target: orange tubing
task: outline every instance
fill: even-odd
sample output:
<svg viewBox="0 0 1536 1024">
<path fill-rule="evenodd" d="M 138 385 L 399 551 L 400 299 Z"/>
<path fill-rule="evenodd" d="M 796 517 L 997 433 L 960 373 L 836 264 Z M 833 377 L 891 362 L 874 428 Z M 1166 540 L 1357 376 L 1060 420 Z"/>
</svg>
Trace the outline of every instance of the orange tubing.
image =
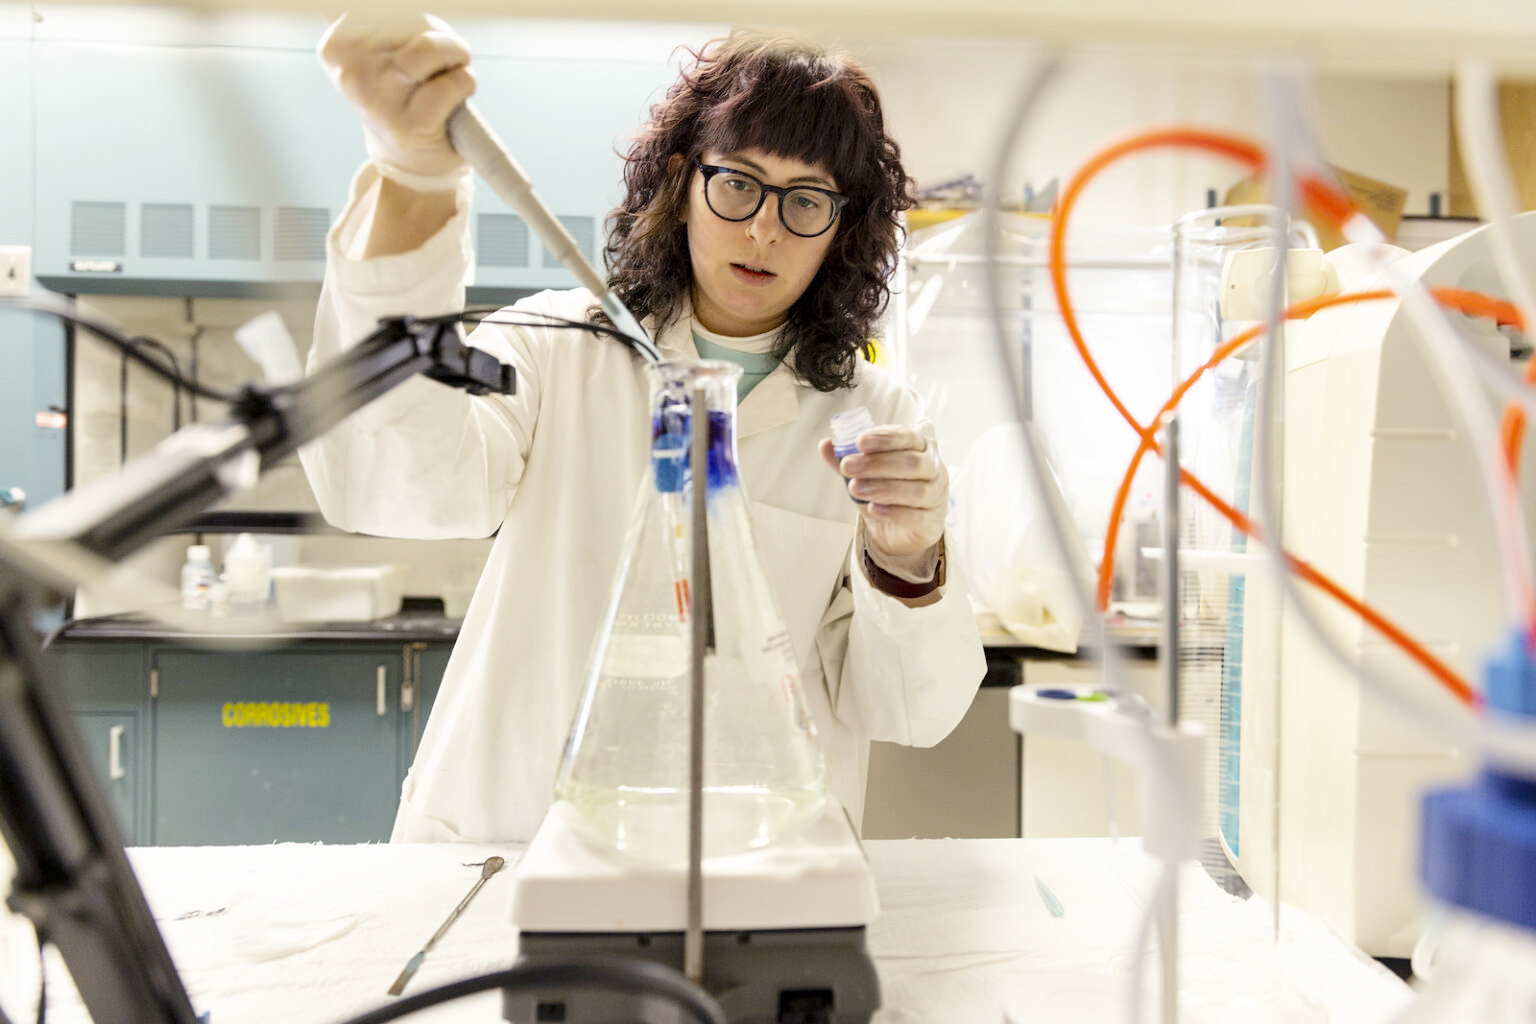
<svg viewBox="0 0 1536 1024">
<path fill-rule="evenodd" d="M 1156 415 L 1151 425 L 1140 432 L 1141 442 L 1118 488 L 1112 507 L 1097 579 L 1096 606 L 1100 612 L 1107 610 L 1113 582 L 1113 553 L 1117 545 L 1119 529 L 1135 474 L 1144 455 L 1155 448 L 1155 434 L 1166 422 L 1187 392 L 1205 372 L 1215 367 L 1259 336 L 1266 326 L 1259 323 L 1216 348 L 1209 360 L 1178 386 Z M 1485 316 L 1501 323 L 1519 323 L 1519 316 L 1512 304 L 1479 293 L 1449 288 L 1432 288 L 1431 293 L 1443 305 L 1471 315 Z M 1394 297 L 1389 289 L 1314 298 L 1292 305 L 1282 314 L 1285 319 L 1303 319 L 1323 309 L 1338 305 Z M 1519 403 L 1511 402 L 1505 413 L 1505 428 L 1523 431 L 1525 413 Z M 1512 463 L 1518 459 L 1518 435 L 1513 446 L 1506 441 L 1505 450 Z M 1536 360 L 1532 360 L 1526 370 L 1526 380 L 1536 382 Z M 1511 412 L 1518 414 L 1518 423 L 1511 424 Z"/>
<path fill-rule="evenodd" d="M 1095 155 L 1074 177 L 1062 195 L 1051 225 L 1050 274 L 1061 318 L 1083 363 L 1105 396 L 1142 440 L 1143 445 L 1161 453 L 1150 428 L 1141 426 L 1115 393 L 1086 346 L 1066 285 L 1065 235 L 1070 213 L 1090 180 L 1110 164 L 1130 154 L 1155 147 L 1176 146 L 1201 149 L 1232 158 L 1257 170 L 1264 165 L 1263 150 L 1248 141 L 1196 128 L 1178 127 L 1143 133 L 1114 145 Z M 1352 596 L 1314 568 L 1282 551 L 1283 558 L 1298 576 L 1346 604 L 1432 674 L 1465 703 L 1477 704 L 1478 696 L 1466 682 L 1395 625 Z M 1336 189 L 1310 177 L 1300 182 L 1305 199 L 1329 222 L 1337 226 L 1354 213 L 1351 205 Z M 1257 537 L 1255 525 L 1235 509 L 1228 506 L 1191 473 L 1180 470 L 1181 482 L 1196 492 L 1246 535 Z"/>
<path fill-rule="evenodd" d="M 1293 574 L 1323 591 L 1356 613 L 1435 677 L 1461 701 L 1472 706 L 1479 706 L 1482 698 L 1458 675 L 1397 626 L 1309 564 L 1282 550 L 1282 557 Z M 1264 544 L 1264 539 L 1256 524 L 1236 509 L 1228 505 L 1191 474 L 1181 470 L 1180 479 L 1245 534 Z"/>
</svg>

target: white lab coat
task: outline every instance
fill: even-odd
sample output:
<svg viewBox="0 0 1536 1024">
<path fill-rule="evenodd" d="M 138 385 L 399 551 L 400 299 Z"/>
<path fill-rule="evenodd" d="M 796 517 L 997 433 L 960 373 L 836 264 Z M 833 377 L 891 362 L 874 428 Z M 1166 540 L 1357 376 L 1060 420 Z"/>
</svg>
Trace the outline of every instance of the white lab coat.
<svg viewBox="0 0 1536 1024">
<path fill-rule="evenodd" d="M 436 538 L 496 536 L 402 793 L 394 841 L 526 842 L 550 805 L 553 782 L 645 466 L 649 419 L 647 378 L 630 349 L 585 331 L 481 325 L 470 341 L 517 368 L 515 396 L 477 398 L 418 377 L 369 405 L 300 453 L 326 520 L 342 529 L 376 535 Z M 932 433 L 915 396 L 876 368 L 861 364 L 855 388 L 827 394 L 805 387 L 782 365 L 747 395 L 738 412 L 739 455 L 759 551 L 795 648 L 808 701 L 826 758 L 830 787 L 858 824 L 862 817 L 869 739 L 926 747 L 942 740 L 967 711 L 986 668 L 974 617 L 953 559 L 939 602 L 915 609 L 874 589 L 851 559 L 858 517 L 841 478 L 823 463 L 817 449 L 833 413 L 863 403 L 877 422 L 900 422 Z M 355 200 L 330 234 L 328 267 L 310 357 L 312 367 L 371 332 L 378 317 L 409 312 L 425 315 L 461 309 L 469 246 L 466 181 L 455 220 L 415 252 L 363 261 L 345 258 L 361 220 Z M 540 293 L 516 306 L 582 320 L 593 299 L 587 291 Z M 665 355 L 697 358 L 686 320 L 657 340 Z"/>
</svg>

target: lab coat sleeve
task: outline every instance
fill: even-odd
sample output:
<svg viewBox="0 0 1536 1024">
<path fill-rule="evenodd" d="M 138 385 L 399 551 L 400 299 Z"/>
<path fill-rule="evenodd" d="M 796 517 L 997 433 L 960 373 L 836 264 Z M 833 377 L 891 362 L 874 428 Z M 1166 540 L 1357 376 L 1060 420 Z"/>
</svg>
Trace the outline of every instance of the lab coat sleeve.
<svg viewBox="0 0 1536 1024">
<path fill-rule="evenodd" d="M 517 366 L 517 395 L 476 397 L 419 376 L 400 384 L 300 451 L 301 461 L 325 519 L 339 529 L 376 535 L 428 539 L 489 536 L 501 524 L 521 473 L 538 399 L 538 377 L 524 336 L 483 325 L 470 338 L 471 343 Z M 368 259 L 353 258 L 356 242 L 372 213 L 366 191 L 376 172 L 366 165 L 353 182 L 348 206 L 327 238 L 327 265 L 308 362 L 310 370 L 351 347 L 375 330 L 380 317 L 408 314 L 427 316 L 462 310 L 470 255 L 468 216 L 472 188 L 467 174 L 460 180 L 457 215 L 442 229 L 414 252 Z"/>
<path fill-rule="evenodd" d="M 857 562 L 860 542 L 856 540 L 844 581 L 823 618 L 817 636 L 818 649 L 836 716 L 847 727 L 864 738 L 926 748 L 944 739 L 968 711 L 987 668 L 979 632 L 958 564 L 948 557 L 939 601 L 915 608 L 874 588 Z"/>
</svg>

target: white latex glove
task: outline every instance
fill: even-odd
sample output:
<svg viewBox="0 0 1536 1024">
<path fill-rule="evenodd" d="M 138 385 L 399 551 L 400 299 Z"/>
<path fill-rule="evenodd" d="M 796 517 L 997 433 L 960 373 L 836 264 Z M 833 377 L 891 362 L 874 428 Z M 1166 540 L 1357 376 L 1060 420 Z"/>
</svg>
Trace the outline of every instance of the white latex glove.
<svg viewBox="0 0 1536 1024">
<path fill-rule="evenodd" d="M 924 561 L 931 568 L 937 543 L 943 538 L 948 501 L 948 475 L 931 440 L 916 430 L 887 424 L 864 431 L 857 437 L 858 452 L 837 460 L 831 438 L 824 439 L 819 446 L 824 460 L 848 480 L 849 495 L 867 503 L 860 506 L 866 541 L 877 561 L 896 571 L 915 569 Z"/>
<path fill-rule="evenodd" d="M 411 184 L 444 179 L 459 172 L 466 164 L 449 142 L 446 131 L 447 117 L 476 90 L 469 64 L 471 56 L 467 43 L 439 18 L 422 14 L 379 15 L 351 12 L 333 22 L 318 44 L 319 59 L 343 95 L 359 110 L 365 126 L 368 149 L 381 171 Z"/>
</svg>

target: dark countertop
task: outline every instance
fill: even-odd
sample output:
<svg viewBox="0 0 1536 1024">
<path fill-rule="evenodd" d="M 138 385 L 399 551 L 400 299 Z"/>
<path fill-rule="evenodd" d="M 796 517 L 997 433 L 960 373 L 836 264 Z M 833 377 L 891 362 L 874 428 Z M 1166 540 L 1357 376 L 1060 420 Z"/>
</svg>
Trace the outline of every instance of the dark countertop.
<svg viewBox="0 0 1536 1024">
<path fill-rule="evenodd" d="M 256 636 L 242 631 L 218 632 L 216 619 L 208 619 L 212 628 L 206 633 L 188 633 L 142 614 L 114 615 L 68 622 L 50 638 L 50 642 L 65 640 L 247 640 L 268 638 L 275 642 L 321 641 L 384 642 L 415 641 L 456 641 L 462 620 L 446 618 L 439 600 L 428 599 L 408 599 L 400 614 L 367 622 L 320 623 L 294 623 Z M 991 665 L 1016 659 L 1094 659 L 1097 653 L 1088 647 L 1069 654 L 1026 645 L 1000 629 L 983 629 L 982 638 Z M 1156 657 L 1156 646 L 1146 645 L 1139 634 L 1119 637 L 1129 645 L 1121 651 L 1131 657 Z"/>
<path fill-rule="evenodd" d="M 364 622 L 320 623 L 294 623 L 257 635 L 239 631 L 219 632 L 217 619 L 209 618 L 210 632 L 188 633 L 141 615 L 108 616 L 67 622 L 52 638 L 52 642 L 96 640 L 161 640 L 165 641 L 228 640 L 288 642 L 309 641 L 395 642 L 424 641 L 455 641 L 462 621 L 443 616 L 440 602 L 427 602 L 434 607 L 414 608 L 408 606 L 395 616 Z"/>
</svg>

